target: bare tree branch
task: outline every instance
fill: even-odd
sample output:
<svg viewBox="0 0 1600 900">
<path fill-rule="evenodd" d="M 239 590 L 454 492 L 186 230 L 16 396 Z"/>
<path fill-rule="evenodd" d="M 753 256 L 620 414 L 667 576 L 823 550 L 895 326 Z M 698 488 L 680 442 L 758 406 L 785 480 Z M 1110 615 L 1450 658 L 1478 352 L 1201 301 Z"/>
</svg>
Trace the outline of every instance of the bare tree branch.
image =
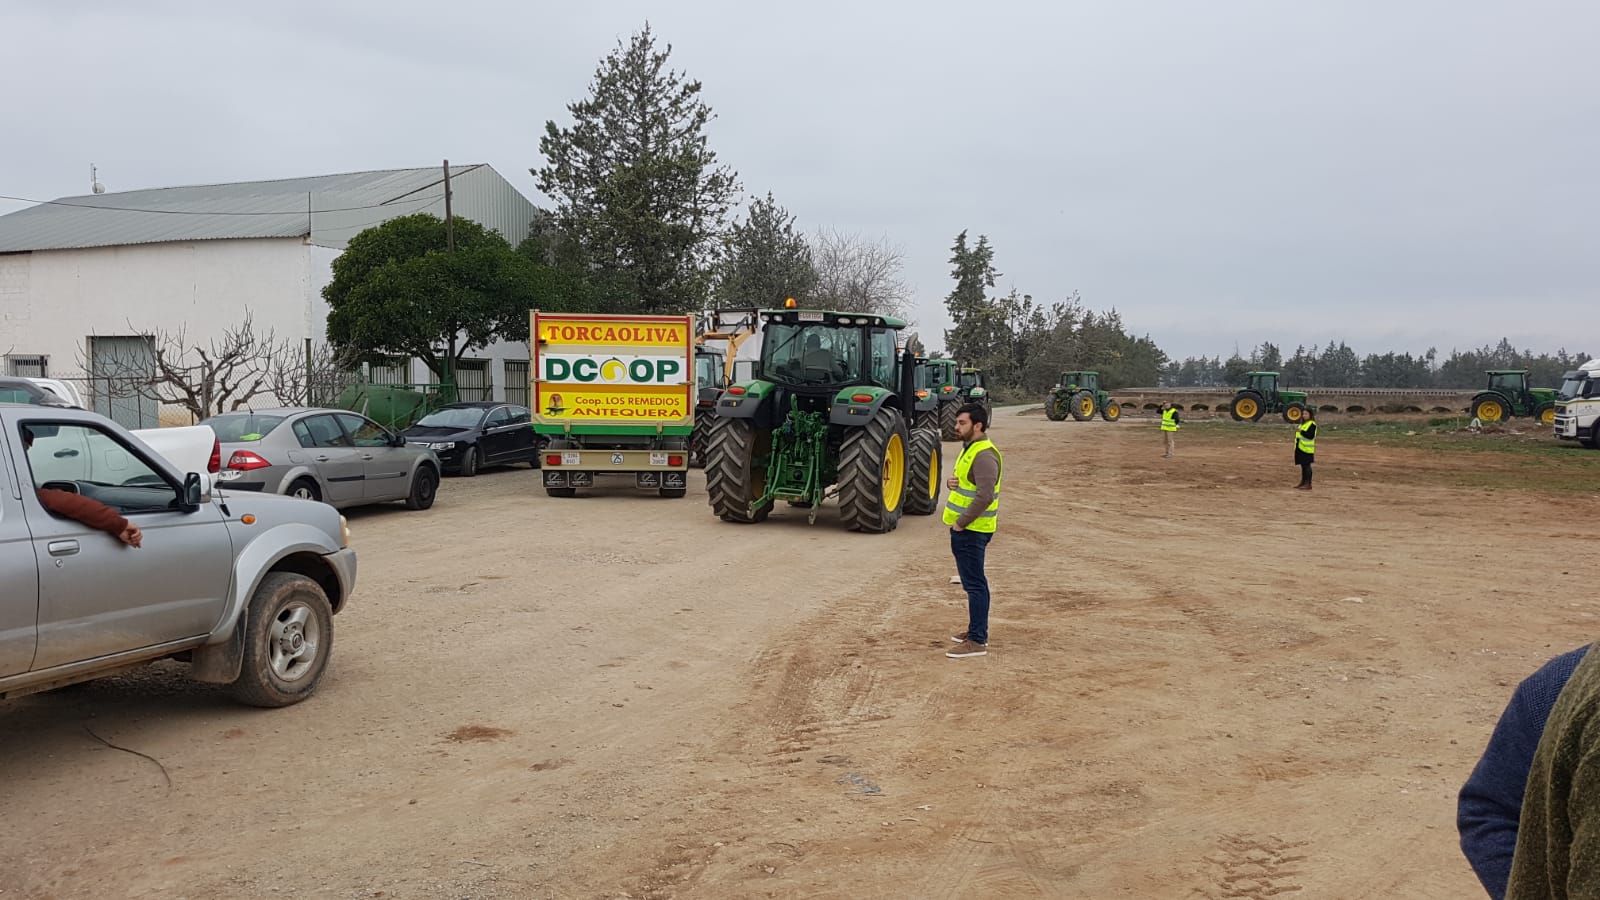
<svg viewBox="0 0 1600 900">
<path fill-rule="evenodd" d="M 910 291 L 903 279 L 903 251 L 885 238 L 873 242 L 859 235 L 848 235 L 832 229 L 819 230 L 813 246 L 814 262 L 817 273 L 817 283 L 811 305 L 843 312 L 864 312 L 904 318 L 911 305 Z"/>
</svg>

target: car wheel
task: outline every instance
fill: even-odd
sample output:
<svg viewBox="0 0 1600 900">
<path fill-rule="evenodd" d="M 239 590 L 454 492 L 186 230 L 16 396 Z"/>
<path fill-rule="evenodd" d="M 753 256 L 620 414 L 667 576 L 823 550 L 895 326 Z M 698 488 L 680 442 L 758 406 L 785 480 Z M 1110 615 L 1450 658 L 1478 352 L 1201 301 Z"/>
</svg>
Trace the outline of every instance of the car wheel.
<svg viewBox="0 0 1600 900">
<path fill-rule="evenodd" d="M 407 508 L 414 510 L 425 510 L 431 508 L 435 500 L 439 479 L 437 473 L 429 466 L 422 466 L 416 473 L 413 478 L 411 489 L 406 501 Z"/>
<path fill-rule="evenodd" d="M 242 669 L 230 688 L 238 701 L 254 706 L 274 708 L 294 704 L 312 695 L 325 671 L 332 645 L 332 611 L 327 597 L 316 581 L 301 574 L 274 572 L 267 575 L 256 590 L 245 613 L 247 617 Z"/>
<path fill-rule="evenodd" d="M 307 477 L 302 477 L 292 482 L 287 492 L 288 496 L 306 500 L 317 501 L 322 501 L 322 493 L 318 484 L 314 479 Z"/>
<path fill-rule="evenodd" d="M 479 470 L 478 448 L 474 446 L 468 446 L 464 452 L 460 468 L 460 473 L 462 477 L 470 478 L 476 476 Z"/>
</svg>

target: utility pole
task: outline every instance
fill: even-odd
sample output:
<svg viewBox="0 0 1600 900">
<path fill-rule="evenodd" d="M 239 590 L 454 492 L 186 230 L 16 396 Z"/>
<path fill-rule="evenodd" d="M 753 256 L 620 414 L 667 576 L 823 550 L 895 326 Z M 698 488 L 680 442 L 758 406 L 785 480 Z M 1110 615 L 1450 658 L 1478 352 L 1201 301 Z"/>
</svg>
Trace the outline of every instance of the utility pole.
<svg viewBox="0 0 1600 900">
<path fill-rule="evenodd" d="M 443 161 L 444 183 L 444 194 L 447 231 L 447 251 L 452 253 L 454 248 L 453 237 L 452 202 L 450 180 L 450 170 L 447 158 Z"/>
</svg>

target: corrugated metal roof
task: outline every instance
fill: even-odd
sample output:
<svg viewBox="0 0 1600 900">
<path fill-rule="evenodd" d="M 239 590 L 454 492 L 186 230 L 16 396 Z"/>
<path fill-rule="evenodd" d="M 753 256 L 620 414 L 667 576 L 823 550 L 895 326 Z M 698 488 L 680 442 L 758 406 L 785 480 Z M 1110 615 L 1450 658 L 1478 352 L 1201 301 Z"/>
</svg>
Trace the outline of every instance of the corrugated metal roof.
<svg viewBox="0 0 1600 900">
<path fill-rule="evenodd" d="M 0 217 L 0 252 L 98 247 L 193 240 L 288 237 L 311 235 L 314 217 L 324 211 L 370 210 L 374 222 L 427 209 L 443 197 L 441 167 L 361 172 L 268 181 L 174 187 L 62 198 Z M 480 167 L 476 164 L 451 167 L 452 179 Z"/>
</svg>

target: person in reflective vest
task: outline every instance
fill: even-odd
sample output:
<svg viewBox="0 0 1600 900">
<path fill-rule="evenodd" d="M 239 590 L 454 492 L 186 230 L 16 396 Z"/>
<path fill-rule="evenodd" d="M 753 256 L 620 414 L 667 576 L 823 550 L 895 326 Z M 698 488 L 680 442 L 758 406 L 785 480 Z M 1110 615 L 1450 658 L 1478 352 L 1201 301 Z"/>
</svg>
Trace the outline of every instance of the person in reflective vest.
<svg viewBox="0 0 1600 900">
<path fill-rule="evenodd" d="M 1317 428 L 1314 411 L 1307 409 L 1305 421 L 1296 429 L 1295 463 L 1301 467 L 1302 479 L 1295 489 L 1312 490 L 1312 469 L 1315 453 L 1315 440 Z"/>
<path fill-rule="evenodd" d="M 1173 407 L 1170 401 L 1164 401 L 1161 406 L 1161 421 L 1160 425 L 1164 441 L 1164 451 L 1163 458 L 1172 458 L 1175 454 L 1175 435 L 1179 428 L 1181 420 L 1177 409 Z"/>
<path fill-rule="evenodd" d="M 1000 505 L 1002 460 L 1000 452 L 988 438 L 989 411 L 983 405 L 970 403 L 963 406 L 957 415 L 955 431 L 965 445 L 947 485 L 949 489 L 942 521 L 950 528 L 951 546 L 962 585 L 968 595 L 969 621 L 967 629 L 951 638 L 957 645 L 946 656 L 958 659 L 985 656 L 987 652 L 990 593 L 984 567 L 987 547 L 996 532 Z"/>
</svg>

